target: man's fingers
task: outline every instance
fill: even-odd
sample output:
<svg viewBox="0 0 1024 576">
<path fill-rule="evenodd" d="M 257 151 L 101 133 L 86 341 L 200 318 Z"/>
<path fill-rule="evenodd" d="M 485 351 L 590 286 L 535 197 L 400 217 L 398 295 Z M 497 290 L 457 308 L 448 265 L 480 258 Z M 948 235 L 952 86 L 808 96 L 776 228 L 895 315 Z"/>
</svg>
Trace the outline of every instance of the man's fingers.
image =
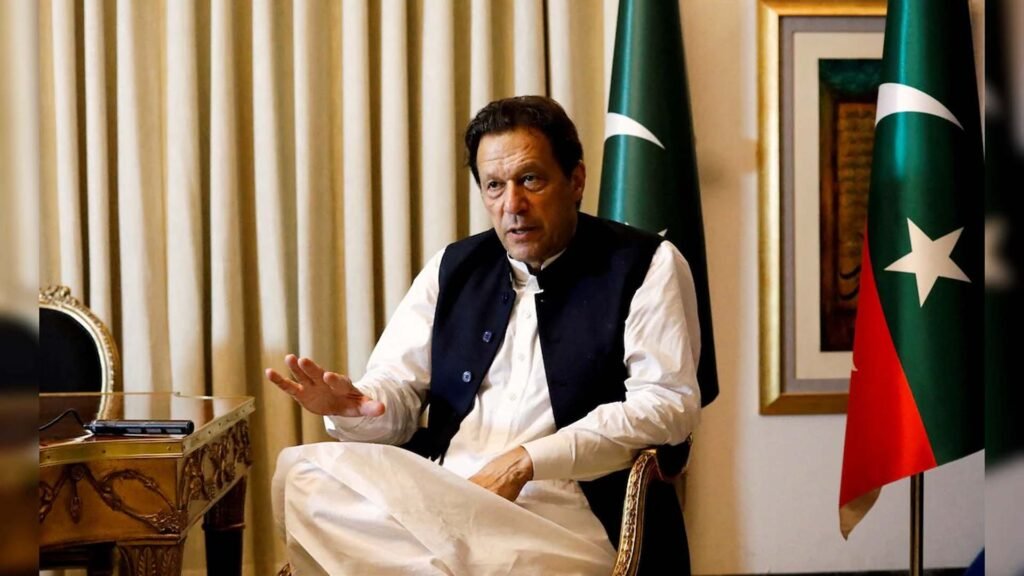
<svg viewBox="0 0 1024 576">
<path fill-rule="evenodd" d="M 378 416 L 384 413 L 385 407 L 383 403 L 372 399 L 366 396 L 357 388 L 352 383 L 348 377 L 332 372 L 324 372 L 324 381 L 337 394 L 346 396 L 351 400 L 358 402 L 358 411 L 361 416 Z"/>
<path fill-rule="evenodd" d="M 285 392 L 293 395 L 302 391 L 302 386 L 290 379 L 284 377 L 276 371 L 272 369 L 266 369 L 266 375 L 269 380 Z"/>
<path fill-rule="evenodd" d="M 274 369 L 266 369 L 265 373 L 267 377 L 271 382 L 280 387 L 283 386 L 287 386 L 290 381 L 281 375 Z"/>
<path fill-rule="evenodd" d="M 305 374 L 315 383 L 319 383 L 324 381 L 324 369 L 311 359 L 307 357 L 303 357 L 298 360 L 298 365 Z"/>
<path fill-rule="evenodd" d="M 347 394 L 351 393 L 353 390 L 358 391 L 352 384 L 351 380 L 344 376 L 334 372 L 325 372 L 323 376 L 323 381 L 329 385 L 334 390 L 340 393 Z"/>
<path fill-rule="evenodd" d="M 309 384 L 313 383 L 310 377 L 303 369 L 300 365 L 299 360 L 294 354 L 290 354 L 285 357 L 285 363 L 298 383 L 303 384 Z"/>
<path fill-rule="evenodd" d="M 266 369 L 265 374 L 270 381 L 301 403 L 304 408 L 318 414 L 335 414 L 349 416 L 379 416 L 385 412 L 384 404 L 365 396 L 346 376 L 332 372 L 327 372 L 311 359 L 290 354 L 284 359 L 294 379 L 289 379 L 273 369 Z"/>
</svg>

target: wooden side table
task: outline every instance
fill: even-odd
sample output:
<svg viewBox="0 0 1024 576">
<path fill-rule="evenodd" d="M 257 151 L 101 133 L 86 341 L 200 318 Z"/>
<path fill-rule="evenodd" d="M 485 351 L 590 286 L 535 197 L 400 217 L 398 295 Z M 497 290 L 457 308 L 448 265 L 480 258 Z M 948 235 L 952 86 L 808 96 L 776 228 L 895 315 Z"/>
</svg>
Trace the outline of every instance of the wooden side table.
<svg viewBox="0 0 1024 576">
<path fill-rule="evenodd" d="M 95 436 L 83 430 L 71 415 L 39 434 L 39 527 L 41 568 L 76 565 L 88 567 L 90 574 L 110 573 L 114 562 L 120 562 L 120 574 L 143 575 L 180 575 L 183 547 L 189 528 L 203 517 L 209 574 L 241 574 L 246 476 L 252 463 L 248 419 L 255 405 L 252 397 L 188 397 L 170 393 L 92 393 L 84 394 L 40 394 L 39 401 L 40 424 L 45 423 L 71 407 L 87 422 L 94 419 L 187 419 L 195 422 L 195 432 L 186 436 Z"/>
</svg>

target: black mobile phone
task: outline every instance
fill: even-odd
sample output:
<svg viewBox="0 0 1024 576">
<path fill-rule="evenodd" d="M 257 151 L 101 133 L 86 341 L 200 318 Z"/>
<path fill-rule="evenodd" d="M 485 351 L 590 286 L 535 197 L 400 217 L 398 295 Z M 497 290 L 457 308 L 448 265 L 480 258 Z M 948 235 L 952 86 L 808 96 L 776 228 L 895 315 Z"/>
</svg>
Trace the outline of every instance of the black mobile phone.
<svg viewBox="0 0 1024 576">
<path fill-rule="evenodd" d="M 95 420 L 86 424 L 85 428 L 98 435 L 184 435 L 191 434 L 194 430 L 194 423 L 189 420 Z"/>
</svg>

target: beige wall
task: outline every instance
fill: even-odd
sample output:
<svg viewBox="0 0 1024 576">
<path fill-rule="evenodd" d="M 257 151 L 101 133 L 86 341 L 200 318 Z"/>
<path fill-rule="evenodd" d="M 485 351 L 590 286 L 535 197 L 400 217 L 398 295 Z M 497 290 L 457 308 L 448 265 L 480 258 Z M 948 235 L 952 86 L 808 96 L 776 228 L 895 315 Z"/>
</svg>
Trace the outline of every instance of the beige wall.
<svg viewBox="0 0 1024 576">
<path fill-rule="evenodd" d="M 705 412 L 689 477 L 686 514 L 695 574 L 907 569 L 909 554 L 909 489 L 906 480 L 886 488 L 876 506 L 845 543 L 839 533 L 837 506 L 845 421 L 843 416 L 758 416 L 758 277 L 757 72 L 755 0 L 681 0 L 684 35 L 694 114 L 708 250 L 713 312 L 722 394 Z M 983 545 L 983 458 L 978 454 L 925 475 L 925 563 L 927 567 L 967 566 Z"/>
</svg>

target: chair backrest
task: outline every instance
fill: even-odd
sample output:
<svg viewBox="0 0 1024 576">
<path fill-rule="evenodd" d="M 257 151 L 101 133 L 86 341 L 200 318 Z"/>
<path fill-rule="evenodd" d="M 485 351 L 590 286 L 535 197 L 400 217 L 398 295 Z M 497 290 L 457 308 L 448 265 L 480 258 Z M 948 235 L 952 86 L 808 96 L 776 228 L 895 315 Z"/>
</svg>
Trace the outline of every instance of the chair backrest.
<svg viewBox="0 0 1024 576">
<path fill-rule="evenodd" d="M 71 295 L 70 289 L 64 286 L 51 286 L 42 290 L 39 295 L 40 378 L 39 391 L 45 393 L 68 392 L 121 392 L 119 353 L 110 332 L 100 319 L 93 314 L 91 310 Z"/>
</svg>

